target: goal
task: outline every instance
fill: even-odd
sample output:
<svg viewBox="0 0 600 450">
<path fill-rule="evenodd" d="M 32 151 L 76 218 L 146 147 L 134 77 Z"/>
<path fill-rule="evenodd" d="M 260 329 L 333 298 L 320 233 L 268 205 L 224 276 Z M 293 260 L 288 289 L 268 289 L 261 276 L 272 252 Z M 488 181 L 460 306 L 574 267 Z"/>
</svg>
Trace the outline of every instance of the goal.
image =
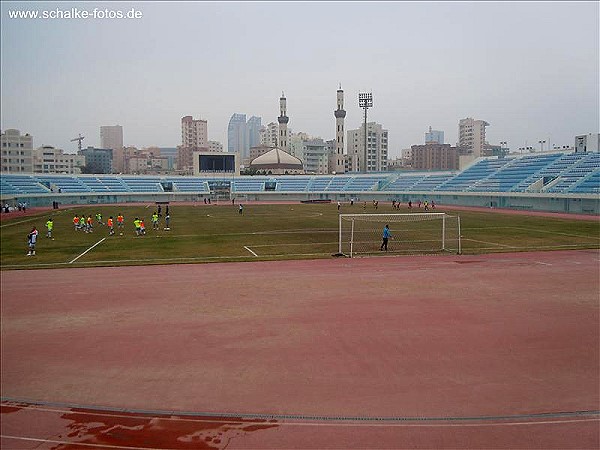
<svg viewBox="0 0 600 450">
<path fill-rule="evenodd" d="M 388 254 L 433 254 L 447 252 L 461 254 L 460 216 L 452 216 L 445 213 L 406 213 L 404 214 L 339 214 L 339 254 L 351 257 L 380 253 L 384 225 L 389 225 L 391 236 L 388 242 Z"/>
</svg>

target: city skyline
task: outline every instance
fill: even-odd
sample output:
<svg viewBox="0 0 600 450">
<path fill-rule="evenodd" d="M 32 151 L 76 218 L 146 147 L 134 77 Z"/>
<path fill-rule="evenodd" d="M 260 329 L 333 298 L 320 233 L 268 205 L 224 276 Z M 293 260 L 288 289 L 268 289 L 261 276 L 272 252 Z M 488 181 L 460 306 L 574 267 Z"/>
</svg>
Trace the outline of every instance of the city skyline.
<svg viewBox="0 0 600 450">
<path fill-rule="evenodd" d="M 285 91 L 290 129 L 326 139 L 335 139 L 336 92 L 340 85 L 344 91 L 347 130 L 360 127 L 363 113 L 358 106 L 358 92 L 373 92 L 374 107 L 369 110 L 369 120 L 382 124 L 389 132 L 389 158 L 399 156 L 401 150 L 422 142 L 429 126 L 445 132 L 446 143 L 457 143 L 459 120 L 470 117 L 488 122 L 487 139 L 492 145 L 504 141 L 514 151 L 527 145 L 539 150 L 538 140 L 546 140 L 545 149 L 553 145 L 572 145 L 574 136 L 598 131 L 598 2 L 470 3 L 340 2 L 158 3 L 147 2 L 125 3 L 2 2 L 2 130 L 15 128 L 34 136 L 34 146 L 50 145 L 75 153 L 77 144 L 70 141 L 80 133 L 86 137 L 83 146 L 100 146 L 99 126 L 119 123 L 123 127 L 124 145 L 170 147 L 180 143 L 180 118 L 187 115 L 208 121 L 208 139 L 227 145 L 227 124 L 232 114 L 239 111 L 263 118 L 263 124 L 278 121 L 280 92 Z M 130 20 L 52 20 L 8 19 L 9 10 L 73 8 L 90 9 L 96 6 L 116 10 L 138 9 L 144 17 Z M 363 34 L 355 31 L 366 23 L 372 24 Z"/>
</svg>

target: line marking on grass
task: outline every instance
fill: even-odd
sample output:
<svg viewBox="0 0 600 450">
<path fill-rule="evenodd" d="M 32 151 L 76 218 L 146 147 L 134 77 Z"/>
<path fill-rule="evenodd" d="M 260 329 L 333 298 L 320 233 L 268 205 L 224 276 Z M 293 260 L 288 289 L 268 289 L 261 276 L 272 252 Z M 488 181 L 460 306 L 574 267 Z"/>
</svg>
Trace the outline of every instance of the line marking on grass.
<svg viewBox="0 0 600 450">
<path fill-rule="evenodd" d="M 244 248 L 254 255 L 256 257 L 258 257 L 258 255 L 252 250 L 248 247 L 246 246 L 244 246 Z"/>
<path fill-rule="evenodd" d="M 75 258 L 71 261 L 68 263 L 71 264 L 81 257 L 83 256 L 95 247 L 101 243 L 106 240 L 106 238 L 102 238 L 102 239 Z"/>
<path fill-rule="evenodd" d="M 494 245 L 502 247 L 510 248 L 514 249 L 519 248 L 514 246 L 492 242 L 483 241 L 469 238 L 462 238 L 463 242 L 465 241 L 469 241 L 474 242 L 485 244 Z"/>
</svg>

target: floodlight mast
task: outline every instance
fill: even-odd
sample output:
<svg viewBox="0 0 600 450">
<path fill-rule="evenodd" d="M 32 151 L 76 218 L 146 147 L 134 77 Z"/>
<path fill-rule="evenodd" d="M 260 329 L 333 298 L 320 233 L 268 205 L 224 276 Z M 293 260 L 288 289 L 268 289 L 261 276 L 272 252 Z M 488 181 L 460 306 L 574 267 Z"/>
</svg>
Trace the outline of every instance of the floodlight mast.
<svg viewBox="0 0 600 450">
<path fill-rule="evenodd" d="M 359 93 L 359 107 L 364 108 L 364 156 L 365 172 L 368 166 L 367 162 L 368 160 L 367 137 L 367 114 L 368 108 L 373 107 L 373 97 L 372 93 Z"/>
</svg>

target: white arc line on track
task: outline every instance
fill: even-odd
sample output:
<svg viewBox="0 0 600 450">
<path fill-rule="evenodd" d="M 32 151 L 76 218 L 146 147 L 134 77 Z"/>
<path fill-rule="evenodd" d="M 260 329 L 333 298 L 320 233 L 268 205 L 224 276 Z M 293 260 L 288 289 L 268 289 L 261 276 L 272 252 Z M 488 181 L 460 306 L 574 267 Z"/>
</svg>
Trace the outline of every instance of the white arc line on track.
<svg viewBox="0 0 600 450">
<path fill-rule="evenodd" d="M 81 257 L 85 255 L 88 252 L 101 243 L 105 240 L 106 240 L 106 238 L 102 238 L 102 239 L 75 258 L 71 261 L 68 263 L 71 264 Z"/>
<path fill-rule="evenodd" d="M 246 246 L 244 246 L 244 248 L 254 255 L 255 257 L 259 257 L 258 256 L 256 253 Z"/>
</svg>

